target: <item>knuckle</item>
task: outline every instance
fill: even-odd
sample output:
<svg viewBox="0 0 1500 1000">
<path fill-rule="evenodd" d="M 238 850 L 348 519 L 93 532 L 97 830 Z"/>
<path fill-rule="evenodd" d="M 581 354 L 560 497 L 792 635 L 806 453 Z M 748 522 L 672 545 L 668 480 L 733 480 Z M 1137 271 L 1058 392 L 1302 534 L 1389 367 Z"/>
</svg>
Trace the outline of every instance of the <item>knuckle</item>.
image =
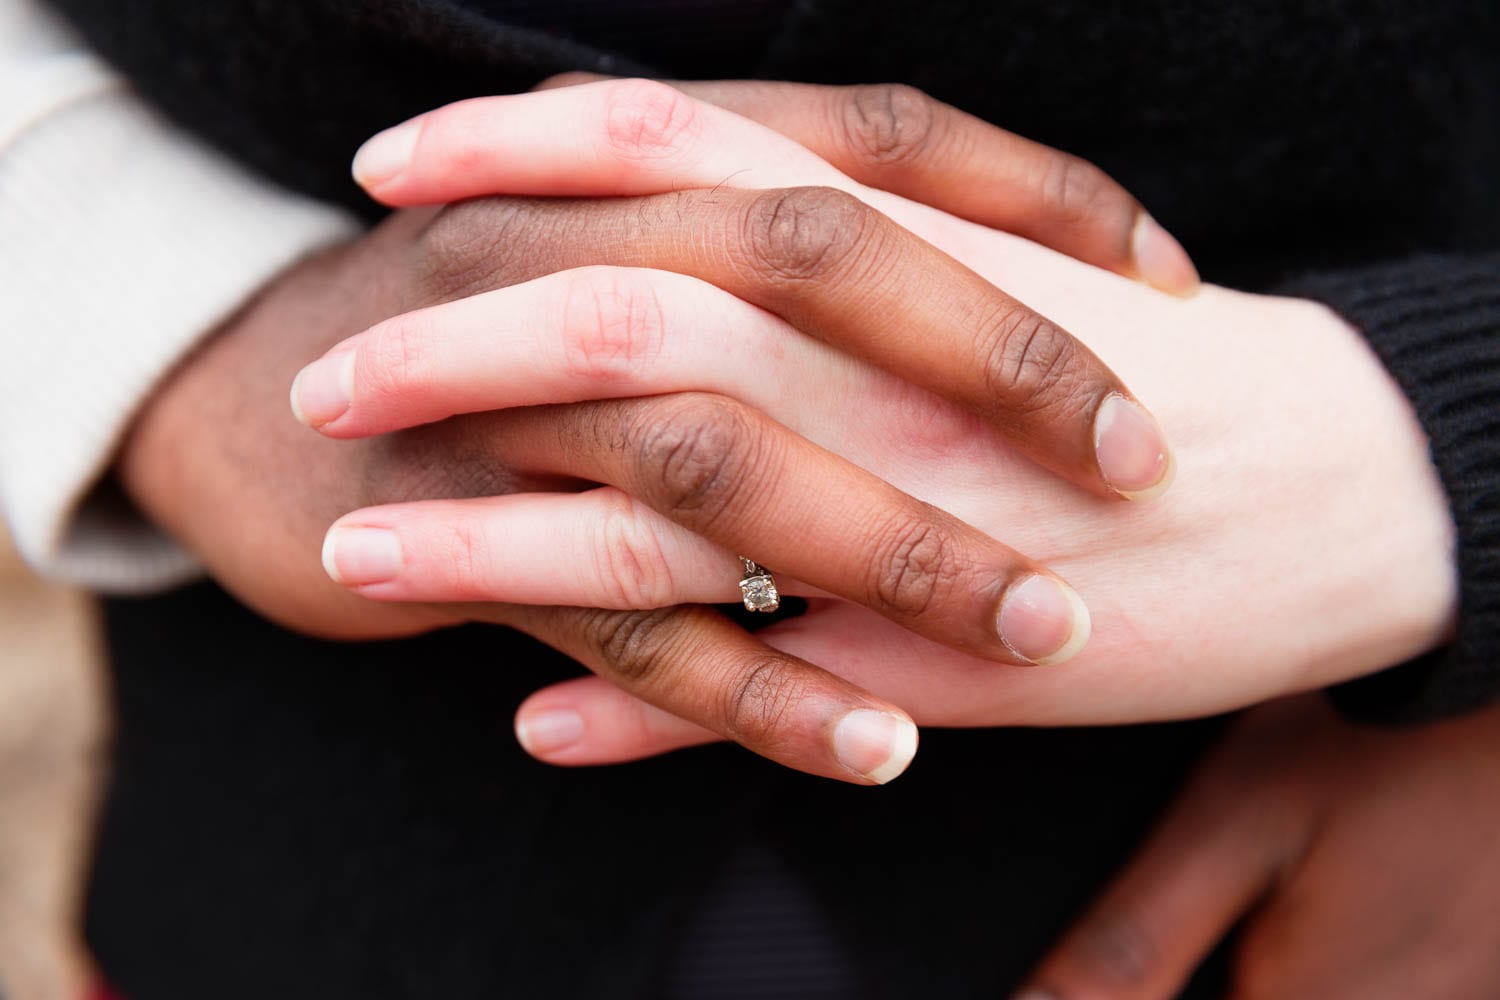
<svg viewBox="0 0 1500 1000">
<path fill-rule="evenodd" d="M 655 287 L 636 272 L 594 266 L 573 273 L 565 293 L 562 338 L 567 374 L 590 381 L 615 382 L 640 377 L 659 358 L 665 338 L 665 311 Z"/>
<path fill-rule="evenodd" d="M 444 302 L 505 285 L 504 276 L 511 263 L 510 247 L 528 243 L 524 230 L 524 201 L 505 198 L 490 198 L 467 201 L 444 207 L 424 228 L 415 243 L 414 275 L 425 302 Z M 531 233 L 530 242 L 534 246 L 536 233 Z"/>
<path fill-rule="evenodd" d="M 481 600 L 494 595 L 494 563 L 488 537 L 473 524 L 466 521 L 458 521 L 445 527 L 444 557 L 440 564 L 447 576 L 445 592 L 457 600 Z"/>
<path fill-rule="evenodd" d="M 648 411 L 650 425 L 639 437 L 639 465 L 646 480 L 644 489 L 664 512 L 703 525 L 717 520 L 735 501 L 747 478 L 744 474 L 757 467 L 755 453 L 759 436 L 740 407 L 723 397 L 691 395 Z"/>
<path fill-rule="evenodd" d="M 883 612 L 918 618 L 928 613 L 953 589 L 960 575 L 956 541 L 943 528 L 926 521 L 903 516 L 888 528 L 876 546 L 877 557 L 871 591 Z"/>
<path fill-rule="evenodd" d="M 1115 989 L 1136 989 L 1149 985 L 1161 964 L 1161 953 L 1153 936 L 1133 914 L 1108 914 L 1091 917 L 1079 930 L 1074 942 L 1076 956 L 1086 974 L 1099 985 Z"/>
<path fill-rule="evenodd" d="M 622 157 L 631 160 L 661 159 L 681 149 L 693 133 L 698 115 L 693 99 L 667 84 L 647 79 L 621 80 L 605 88 L 605 134 L 610 149 Z"/>
<path fill-rule="evenodd" d="M 358 394 L 385 397 L 407 395 L 420 388 L 427 370 L 434 339 L 437 335 L 431 314 L 424 309 L 394 317 L 376 326 L 358 349 L 356 376 Z"/>
<path fill-rule="evenodd" d="M 870 164 L 887 167 L 904 165 L 920 157 L 931 146 L 937 127 L 936 103 L 922 91 L 904 84 L 880 84 L 850 87 L 843 117 L 843 124 L 851 147 L 857 155 Z"/>
<path fill-rule="evenodd" d="M 598 651 L 616 678 L 635 684 L 646 681 L 659 671 L 670 646 L 667 626 L 675 615 L 674 609 L 655 609 L 644 611 L 596 611 L 587 615 L 583 621 L 586 636 Z"/>
<path fill-rule="evenodd" d="M 1118 190 L 1105 172 L 1090 162 L 1071 154 L 1059 153 L 1049 158 L 1039 175 L 1039 199 L 1050 215 L 1066 226 L 1078 227 L 1107 220 L 1114 205 L 1124 203 L 1116 195 Z"/>
<path fill-rule="evenodd" d="M 979 338 L 984 352 L 981 368 L 990 398 L 1000 400 L 1007 411 L 1029 414 L 1056 412 L 1081 405 L 1085 394 L 1079 380 L 1072 378 L 1078 362 L 1078 346 L 1071 336 L 1044 317 L 1017 304 L 1005 308 L 998 318 L 984 325 L 985 333 Z"/>
<path fill-rule="evenodd" d="M 805 691 L 800 672 L 788 658 L 767 652 L 746 663 L 726 692 L 723 713 L 727 734 L 738 741 L 753 743 L 765 750 L 768 743 L 778 743 L 789 735 L 784 730 L 784 725 L 802 699 Z"/>
<path fill-rule="evenodd" d="M 600 562 L 602 592 L 612 597 L 621 608 L 648 609 L 670 604 L 674 589 L 669 562 L 656 533 L 647 526 L 645 508 L 623 493 L 604 510 L 599 530 L 602 555 Z"/>
<path fill-rule="evenodd" d="M 774 283 L 825 281 L 837 276 L 860 248 L 871 211 L 854 196 L 830 187 L 804 187 L 763 192 L 751 201 L 746 212 L 744 239 L 750 262 L 761 278 Z"/>
</svg>

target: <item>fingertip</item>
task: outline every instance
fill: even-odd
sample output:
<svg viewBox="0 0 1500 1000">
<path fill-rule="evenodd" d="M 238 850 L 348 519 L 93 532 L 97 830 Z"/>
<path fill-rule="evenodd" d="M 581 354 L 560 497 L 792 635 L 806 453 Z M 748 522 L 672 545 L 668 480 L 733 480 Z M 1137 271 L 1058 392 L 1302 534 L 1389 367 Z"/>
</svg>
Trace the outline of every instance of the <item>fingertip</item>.
<svg viewBox="0 0 1500 1000">
<path fill-rule="evenodd" d="M 360 588 L 391 582 L 401 575 L 404 561 L 400 536 L 393 530 L 381 527 L 355 524 L 337 523 L 326 532 L 321 552 L 321 560 L 326 573 L 336 583 L 349 588 Z"/>
<path fill-rule="evenodd" d="M 1147 213 L 1141 211 L 1132 232 L 1131 245 L 1135 269 L 1141 279 L 1159 290 L 1178 297 L 1192 297 L 1201 287 L 1201 280 L 1191 259 L 1181 244 Z"/>
<path fill-rule="evenodd" d="M 337 566 L 337 544 L 336 537 L 337 527 L 329 529 L 325 536 L 321 550 L 321 562 L 326 574 L 334 583 L 343 585 L 344 581 Z"/>
<path fill-rule="evenodd" d="M 375 189 L 388 186 L 406 172 L 410 164 L 420 129 L 420 120 L 414 119 L 376 134 L 366 141 L 355 154 L 351 166 L 352 178 L 368 192 L 374 194 Z"/>
<path fill-rule="evenodd" d="M 581 713 L 569 707 L 556 707 L 544 709 L 529 709 L 523 705 L 517 713 L 514 724 L 515 734 L 518 742 L 529 755 L 544 760 L 550 756 L 577 746 L 583 739 L 585 732 L 585 723 Z"/>
<path fill-rule="evenodd" d="M 884 785 L 904 773 L 914 757 L 918 746 L 918 729 L 905 714 L 861 708 L 852 710 L 841 717 L 834 727 L 832 742 L 835 755 L 840 765 L 870 783 Z"/>
<path fill-rule="evenodd" d="M 1002 598 L 996 621 L 998 635 L 1005 647 L 1024 664 L 1051 665 L 1071 660 L 1087 643 L 1091 635 L 1091 616 L 1087 607 L 1074 589 L 1056 577 L 1043 573 L 1034 573 L 1009 587 Z"/>
<path fill-rule="evenodd" d="M 304 367 L 294 378 L 290 392 L 290 403 L 295 418 L 306 427 L 321 431 L 344 415 L 352 405 L 357 357 L 355 351 L 345 351 L 330 354 Z"/>
<path fill-rule="evenodd" d="M 1163 432 L 1154 417 L 1139 404 L 1118 392 L 1108 394 L 1098 407 L 1094 422 L 1094 444 L 1097 464 L 1107 486 L 1122 498 L 1137 501 L 1152 499 L 1170 486 L 1175 466 Z"/>
<path fill-rule="evenodd" d="M 301 406 L 300 399 L 300 385 L 303 375 L 303 371 L 299 371 L 291 384 L 289 396 L 290 407 L 297 422 L 308 427 L 312 426 Z"/>
</svg>

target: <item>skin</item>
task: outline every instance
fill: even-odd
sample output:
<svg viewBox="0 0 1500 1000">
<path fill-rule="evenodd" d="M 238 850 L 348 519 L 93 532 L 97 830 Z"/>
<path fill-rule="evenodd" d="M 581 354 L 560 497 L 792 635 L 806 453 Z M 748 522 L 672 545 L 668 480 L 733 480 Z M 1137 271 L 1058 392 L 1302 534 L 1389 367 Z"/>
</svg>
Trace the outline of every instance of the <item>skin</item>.
<svg viewBox="0 0 1500 1000">
<path fill-rule="evenodd" d="M 414 335 L 424 364 L 392 378 L 377 361 L 389 324 L 352 339 L 341 351 L 374 351 L 377 362 L 355 368 L 352 402 L 335 433 L 378 431 L 458 410 L 550 401 L 545 392 L 641 395 L 704 388 L 739 399 L 912 494 L 996 535 L 1022 538 L 1077 585 L 1093 612 L 1093 638 L 1066 666 L 1004 671 L 926 641 L 846 602 L 817 600 L 808 615 L 758 634 L 768 642 L 852 679 L 934 725 L 1111 723 L 1219 712 L 1367 673 L 1439 644 L 1451 626 L 1454 602 L 1450 523 L 1423 436 L 1401 394 L 1355 332 L 1319 305 L 1210 288 L 1185 301 L 851 182 L 855 192 L 1065 325 L 1147 391 L 1176 450 L 1179 476 L 1166 496 L 1147 506 L 1107 504 L 1044 473 L 973 413 L 868 366 L 822 355 L 797 329 L 712 298 L 688 296 L 676 312 L 666 276 L 616 271 L 609 278 L 665 305 L 652 351 L 580 386 L 563 381 L 517 399 L 505 371 L 546 362 L 504 333 L 515 316 L 563 316 L 564 278 L 426 311 L 418 322 L 392 321 Z M 731 599 L 730 554 L 713 540 L 607 489 L 579 496 L 431 504 L 351 513 L 330 537 L 351 525 L 393 532 L 411 563 L 361 592 L 382 599 L 673 602 Z M 524 97 L 458 105 L 463 127 L 424 125 L 416 162 L 371 186 L 389 202 L 411 201 L 403 176 L 428 198 L 446 177 L 455 195 L 489 184 L 535 185 L 536 161 L 562 170 L 567 150 L 526 129 Z M 705 740 L 710 733 L 587 678 L 541 692 L 518 713 L 518 730 L 531 752 L 560 764 L 622 760 Z M 568 191 L 637 189 L 649 180 L 677 187 L 700 135 L 642 167 L 585 157 L 560 181 Z M 959 546 L 940 539 L 907 564 L 910 590 L 927 597 L 965 574 L 969 562 Z M 717 327 L 700 319 L 723 308 L 732 361 L 692 353 Z M 531 538 L 582 554 L 583 576 L 550 571 Z M 784 506 L 765 540 L 793 564 L 807 534 L 788 530 Z M 422 554 L 451 552 L 482 549 L 474 574 Z M 630 586 L 611 588 L 612 556 L 629 549 Z M 757 137 L 737 152 L 749 175 L 768 139 Z M 592 334 L 620 324 L 605 295 Z M 580 336 L 568 323 L 540 320 L 565 341 Z M 450 161 L 442 135 L 460 135 L 462 156 Z M 504 117 L 510 128 L 474 128 L 475 118 Z M 715 152 L 732 149 L 733 134 L 711 135 Z M 486 136 L 492 156 L 474 156 L 474 135 Z M 600 275 L 571 272 L 566 280 L 601 285 Z M 785 564 L 753 550 L 751 556 L 782 571 Z M 733 358 L 746 335 L 757 346 Z"/>
<path fill-rule="evenodd" d="M 1313 996 L 1330 1000 L 1484 1000 L 1500 981 L 1500 953 L 1494 930 L 1500 923 L 1500 806 L 1493 792 L 1500 777 L 1500 711 L 1493 709 L 1470 717 L 1412 730 L 1362 729 L 1339 719 L 1320 698 L 1303 698 L 1251 711 L 1205 762 L 1136 857 L 1043 962 L 1017 1000 L 1170 1000 L 1213 946 L 1240 920 L 1230 995 L 1235 1000 Z"/>
<path fill-rule="evenodd" d="M 813 204 L 885 233 L 880 279 L 925 268 L 957 297 L 947 305 L 990 321 L 992 370 L 966 371 L 946 391 L 969 404 L 987 381 L 1011 386 L 1039 345 L 1067 355 L 1069 378 L 1036 387 L 1036 414 L 1004 413 L 1003 435 L 1072 441 L 1075 460 L 1091 447 L 1093 415 L 1078 400 L 1103 401 L 1121 389 L 1106 369 L 1059 328 L 840 192 L 816 189 L 769 196 L 688 192 L 638 203 L 478 201 L 443 211 L 402 212 L 366 237 L 307 262 L 276 280 L 167 382 L 142 413 L 120 456 L 121 481 L 143 509 L 200 555 L 216 578 L 253 607 L 294 629 L 342 638 L 381 638 L 474 619 L 512 625 L 553 644 L 650 702 L 789 765 L 866 784 L 894 777 L 915 750 L 915 733 L 905 712 L 849 682 L 752 638 L 709 610 L 693 606 L 636 612 L 490 604 L 377 606 L 332 584 L 318 563 L 319 540 L 330 521 L 356 507 L 424 497 L 458 498 L 577 488 L 577 476 L 604 475 L 640 487 L 648 502 L 707 532 L 704 502 L 717 500 L 725 516 L 712 532 L 719 542 L 750 553 L 773 535 L 766 511 L 759 520 L 703 488 L 730 477 L 704 475 L 683 449 L 711 418 L 725 438 L 703 454 L 717 455 L 726 443 L 747 454 L 787 454 L 790 483 L 866 497 L 893 531 L 889 555 L 876 552 L 863 572 L 846 554 L 866 551 L 866 526 L 811 509 L 809 526 L 827 528 L 822 551 L 846 559 L 824 582 L 834 592 L 871 595 L 888 616 L 1005 663 L 1019 660 L 994 627 L 1008 588 L 1047 571 L 945 513 L 895 490 L 848 462 L 723 399 L 642 400 L 467 416 L 355 443 L 330 442 L 297 427 L 286 412 L 286 391 L 298 369 L 339 340 L 384 318 L 589 262 L 613 224 L 617 258 L 710 271 L 773 308 L 815 319 L 828 342 L 854 347 L 859 329 L 839 321 L 830 288 L 817 281 L 786 282 L 784 268 L 812 262 L 804 226 L 780 227 L 777 218 L 807 218 Z M 924 523 L 943 537 L 964 541 L 989 567 L 982 584 L 933 602 L 911 587 L 913 560 L 901 557 L 901 538 L 920 536 Z M 743 237 L 744 272 L 726 275 L 686 230 L 678 244 L 639 224 L 662 213 L 696 212 L 695 219 Z M 944 359 L 973 348 L 974 328 L 943 323 L 928 337 L 905 335 L 914 365 L 937 380 Z M 1142 212 L 1117 186 L 1097 188 L 1100 225 L 1139 224 Z M 904 342 L 895 330 L 870 353 L 894 365 Z M 1073 474 L 1119 499 L 1084 460 Z M 1079 226 L 1078 212 L 1065 202 L 1056 211 L 1069 233 Z M 867 274 L 855 282 L 877 293 L 882 282 Z M 1059 411 L 1075 414 L 1069 426 L 1056 425 Z"/>
<path fill-rule="evenodd" d="M 984 529 L 1002 531 L 1079 582 L 1100 623 L 1090 650 L 1066 668 L 1009 671 L 935 645 L 847 601 L 817 600 L 808 616 L 761 633 L 773 646 L 814 659 L 937 724 L 1122 720 L 1207 711 L 1356 674 L 1440 642 L 1451 621 L 1453 596 L 1443 500 L 1406 405 L 1352 331 L 1319 307 L 1212 290 L 1181 304 L 1022 243 L 898 208 L 891 214 L 1075 331 L 1152 400 L 1177 449 L 1181 473 L 1168 499 L 1151 507 L 1118 506 L 1064 485 L 1020 456 L 1010 439 L 946 396 L 915 389 L 873 364 L 823 353 L 781 317 L 732 315 L 801 364 L 711 386 L 723 398 L 745 397 L 827 449 Z M 207 556 L 217 575 L 262 610 L 311 631 L 362 637 L 418 631 L 467 616 L 519 625 L 576 654 L 602 675 L 540 692 L 520 713 L 522 724 L 569 712 L 581 723 L 559 747 L 531 749 L 560 764 L 618 760 L 727 735 L 804 769 L 862 781 L 887 764 L 871 757 L 864 771 L 806 764 L 828 751 L 829 732 L 755 723 L 766 706 L 810 703 L 829 690 L 839 711 L 854 703 L 890 719 L 899 708 L 835 685 L 800 661 L 779 661 L 698 607 L 637 614 L 409 602 L 379 607 L 331 587 L 315 569 L 318 528 L 347 508 L 406 496 L 491 498 L 474 507 L 422 504 L 356 512 L 438 532 L 467 509 L 471 542 L 499 523 L 511 538 L 552 519 L 587 530 L 562 505 L 610 502 L 635 550 L 670 552 L 670 578 L 647 602 L 700 599 L 720 583 L 727 549 L 614 487 L 563 495 L 554 472 L 512 468 L 490 448 L 514 428 L 483 414 L 350 443 L 324 440 L 268 418 L 296 366 L 362 325 L 475 290 L 472 265 L 437 290 L 402 283 L 409 269 L 451 275 L 421 256 L 428 218 L 413 213 L 284 277 L 187 367 L 149 410 L 126 452 L 125 480 L 137 497 Z M 1204 950 L 1258 896 L 1270 892 L 1241 948 L 1236 996 L 1479 997 L 1496 976 L 1495 955 L 1481 929 L 1495 921 L 1489 848 L 1496 819 L 1482 813 L 1496 765 L 1493 715 L 1413 734 L 1362 734 L 1309 702 L 1258 710 L 1212 760 L 1133 867 L 1037 973 L 1035 988 L 1055 997 L 1169 996 Z M 748 694 L 706 728 L 684 721 L 723 690 Z M 483 575 L 450 574 L 448 600 L 495 596 Z M 435 381 L 412 397 L 453 414 L 504 402 L 432 403 L 456 387 Z M 222 524 L 276 524 L 270 552 L 265 531 L 226 539 Z M 600 399 L 653 387 L 602 377 Z M 861 421 L 849 422 L 830 400 L 861 399 Z M 708 370 L 683 361 L 671 393 Z M 767 377 L 790 387 L 776 400 L 764 396 Z M 462 334 L 444 315 L 427 329 Z M 541 579 L 531 598 L 557 597 Z M 1301 359 L 1290 373 L 1276 358 Z"/>
</svg>

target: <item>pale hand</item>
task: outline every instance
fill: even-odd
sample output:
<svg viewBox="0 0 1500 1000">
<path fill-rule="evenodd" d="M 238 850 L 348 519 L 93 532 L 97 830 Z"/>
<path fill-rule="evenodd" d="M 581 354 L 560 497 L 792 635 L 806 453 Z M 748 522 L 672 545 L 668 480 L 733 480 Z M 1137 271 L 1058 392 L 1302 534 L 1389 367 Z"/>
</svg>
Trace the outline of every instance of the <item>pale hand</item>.
<svg viewBox="0 0 1500 1000">
<path fill-rule="evenodd" d="M 1151 403 L 1177 455 L 1173 489 L 1147 506 L 1107 503 L 1044 474 L 970 413 L 860 363 L 816 364 L 792 331 L 744 325 L 757 338 L 782 336 L 787 364 L 699 366 L 704 387 L 747 400 L 799 432 L 895 485 L 1035 554 L 1074 584 L 1092 611 L 1093 639 L 1073 661 L 1041 669 L 1000 668 L 935 645 L 845 602 L 815 600 L 808 614 L 759 634 L 766 641 L 866 686 L 933 725 L 1124 723 L 1218 712 L 1368 673 L 1434 647 L 1451 627 L 1455 599 L 1447 508 L 1411 409 L 1356 332 L 1320 305 L 1208 288 L 1189 300 L 1176 299 L 1056 254 L 885 194 L 846 186 L 1074 333 Z M 559 764 L 624 759 L 712 737 L 595 679 L 582 679 L 535 695 L 519 716 L 531 750 Z M 671 583 L 651 592 L 657 603 L 731 599 L 726 557 L 676 525 L 643 510 L 631 528 L 637 551 L 661 553 L 642 575 Z M 688 137 L 683 148 L 636 166 L 585 162 L 557 182 L 570 192 L 675 187 L 696 160 Z M 477 184 L 501 191 L 524 162 L 523 190 L 539 194 L 536 162 L 560 170 L 567 150 L 510 149 L 511 131 L 495 130 L 490 159 L 451 181 L 454 196 L 473 194 Z M 360 511 L 350 520 L 440 534 L 453 509 Z M 939 544 L 913 558 L 915 583 L 940 591 L 961 561 Z M 487 511 L 495 535 L 519 539 L 538 524 L 536 510 Z M 450 150 L 429 141 L 419 149 L 422 198 L 442 196 L 433 185 Z M 431 383 L 385 384 L 385 398 L 406 396 L 442 410 L 445 387 L 440 377 Z M 435 309 L 423 326 L 462 355 L 463 331 Z M 542 580 L 527 600 L 566 600 L 565 583 Z M 687 324 L 667 322 L 670 346 L 690 355 Z M 764 171 L 769 183 L 791 183 L 781 150 Z M 434 577 L 417 572 L 406 584 L 430 601 Z M 579 533 L 579 549 L 608 557 L 583 534 L 584 522 L 563 520 Z M 402 202 L 400 180 L 376 190 Z M 504 577 L 524 578 L 526 561 L 518 558 Z M 628 363 L 630 392 L 647 391 Z M 806 179 L 840 184 L 824 170 Z M 752 180 L 753 152 L 739 154 Z M 568 736 L 549 745 L 544 730 Z"/>
</svg>

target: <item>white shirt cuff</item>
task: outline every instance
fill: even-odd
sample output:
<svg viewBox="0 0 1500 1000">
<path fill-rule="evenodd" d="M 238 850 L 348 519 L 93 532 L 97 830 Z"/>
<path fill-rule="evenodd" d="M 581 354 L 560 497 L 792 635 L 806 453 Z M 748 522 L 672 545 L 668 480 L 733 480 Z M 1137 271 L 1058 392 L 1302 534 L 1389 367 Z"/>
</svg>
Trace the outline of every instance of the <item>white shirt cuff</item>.
<svg viewBox="0 0 1500 1000">
<path fill-rule="evenodd" d="M 0 96 L 0 394 L 0 505 L 22 555 L 49 577 L 108 591 L 139 592 L 179 583 L 198 571 L 193 558 L 110 490 L 97 489 L 133 416 L 171 367 L 270 278 L 311 251 L 358 230 L 350 216 L 261 182 L 153 114 L 97 64 L 74 58 L 45 84 L 45 108 Z"/>
</svg>

